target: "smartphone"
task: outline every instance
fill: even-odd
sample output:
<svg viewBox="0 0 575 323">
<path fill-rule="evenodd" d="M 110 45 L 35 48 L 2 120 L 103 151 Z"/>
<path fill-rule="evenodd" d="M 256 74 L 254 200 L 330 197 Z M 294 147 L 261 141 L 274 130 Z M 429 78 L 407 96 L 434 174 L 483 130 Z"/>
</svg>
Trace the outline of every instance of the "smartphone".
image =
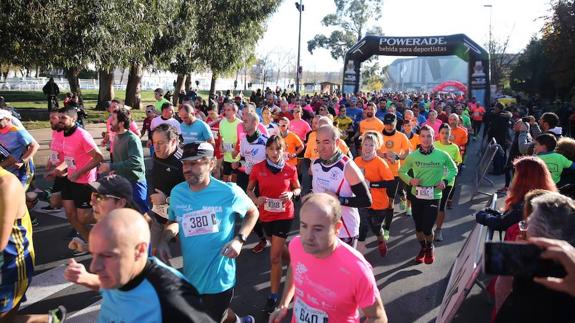
<svg viewBox="0 0 575 323">
<path fill-rule="evenodd" d="M 560 278 L 564 277 L 566 273 L 562 265 L 551 260 L 541 258 L 542 249 L 534 245 L 525 243 L 503 242 L 485 242 L 485 250 L 484 265 L 485 273 L 492 275 L 512 276 L 521 277 L 556 277 Z"/>
</svg>

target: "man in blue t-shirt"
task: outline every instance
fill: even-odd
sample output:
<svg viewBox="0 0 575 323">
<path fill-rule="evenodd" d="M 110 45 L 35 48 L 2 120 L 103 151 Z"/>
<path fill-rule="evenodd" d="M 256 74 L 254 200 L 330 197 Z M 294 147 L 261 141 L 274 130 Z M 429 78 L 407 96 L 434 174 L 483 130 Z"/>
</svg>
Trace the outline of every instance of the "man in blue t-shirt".
<svg viewBox="0 0 575 323">
<path fill-rule="evenodd" d="M 216 163 L 213 146 L 205 143 L 192 143 L 184 145 L 182 155 L 183 171 L 186 181 L 175 186 L 171 191 L 168 212 L 168 222 L 162 234 L 157 250 L 159 257 L 166 259 L 170 258 L 168 243 L 178 234 L 184 262 L 183 273 L 198 290 L 212 318 L 220 322 L 225 312 L 230 320 L 236 316 L 229 308 L 236 281 L 236 264 L 235 259 L 240 253 L 242 247 L 257 221 L 259 213 L 256 207 L 246 194 L 235 184 L 222 182 L 209 175 Z M 237 218 L 243 219 L 237 235 L 233 236 Z"/>
<path fill-rule="evenodd" d="M 182 104 L 179 108 L 178 113 L 183 122 L 180 125 L 181 135 L 183 139 L 183 144 L 186 144 L 194 142 L 207 142 L 215 146 L 215 141 L 209 125 L 203 121 L 197 118 L 195 114 L 195 108 L 188 104 Z"/>
<path fill-rule="evenodd" d="M 39 145 L 25 128 L 13 125 L 11 113 L 5 110 L 0 110 L 0 165 L 15 175 L 16 175 L 26 190 L 33 177 L 35 168 L 32 159 L 38 150 Z"/>
<path fill-rule="evenodd" d="M 351 97 L 350 101 L 350 105 L 347 108 L 346 114 L 354 121 L 354 128 L 357 132 L 359 125 L 359 124 L 363 118 L 363 108 L 356 97 Z M 360 105 L 359 107 L 357 106 Z"/>
<path fill-rule="evenodd" d="M 216 322 L 209 315 L 196 288 L 188 282 L 184 276 L 176 270 L 167 266 L 154 257 L 149 257 L 148 250 L 150 239 L 150 234 L 147 223 L 139 213 L 130 209 L 118 209 L 111 212 L 94 226 L 90 233 L 89 248 L 93 257 L 90 266 L 91 271 L 98 275 L 99 289 L 102 296 L 102 302 L 97 322 L 155 323 L 160 322 Z M 70 266 L 76 263 L 72 260 Z"/>
</svg>

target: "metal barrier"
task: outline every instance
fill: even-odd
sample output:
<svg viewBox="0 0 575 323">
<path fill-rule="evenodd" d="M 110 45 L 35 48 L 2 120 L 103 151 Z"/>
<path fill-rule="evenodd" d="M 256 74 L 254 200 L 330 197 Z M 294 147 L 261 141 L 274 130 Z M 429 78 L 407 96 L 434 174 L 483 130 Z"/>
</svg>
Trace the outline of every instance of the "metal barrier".
<svg viewBox="0 0 575 323">
<path fill-rule="evenodd" d="M 477 193 L 485 195 L 489 195 L 491 194 L 479 191 L 482 182 L 484 181 L 488 182 L 492 186 L 494 186 L 494 182 L 486 177 L 487 171 L 493 160 L 495 156 L 502 148 L 497 142 L 493 137 L 487 146 L 477 165 L 472 184 L 473 188 L 472 193 L 470 199 L 470 203 L 477 195 Z"/>
<path fill-rule="evenodd" d="M 451 322 L 463 302 L 475 284 L 484 290 L 486 287 L 478 278 L 481 271 L 481 265 L 483 261 L 484 251 L 484 243 L 488 240 L 491 233 L 486 226 L 476 224 L 466 240 L 455 260 L 450 271 L 450 277 L 435 323 L 447 323 Z M 492 194 L 486 206 L 495 209 L 497 201 L 497 194 Z"/>
</svg>

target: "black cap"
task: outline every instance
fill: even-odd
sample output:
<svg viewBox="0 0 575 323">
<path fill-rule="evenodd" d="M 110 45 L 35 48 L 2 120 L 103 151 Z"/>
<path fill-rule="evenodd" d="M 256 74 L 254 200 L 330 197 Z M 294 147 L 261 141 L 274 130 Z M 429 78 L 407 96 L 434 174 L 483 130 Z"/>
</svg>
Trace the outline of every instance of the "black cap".
<svg viewBox="0 0 575 323">
<path fill-rule="evenodd" d="M 189 143 L 183 146 L 183 151 L 182 156 L 180 160 L 197 160 L 206 157 L 214 157 L 214 150 L 213 146 L 209 143 L 205 142 L 201 142 L 199 143 Z"/>
<path fill-rule="evenodd" d="M 130 202 L 132 201 L 133 191 L 131 183 L 125 178 L 121 176 L 117 175 L 108 175 L 101 178 L 96 181 L 88 184 L 93 192 L 100 194 L 112 196 L 120 198 L 124 198 Z"/>
<path fill-rule="evenodd" d="M 392 113 L 386 113 L 384 117 L 383 122 L 385 124 L 391 124 L 395 122 L 396 120 L 396 115 Z"/>
</svg>

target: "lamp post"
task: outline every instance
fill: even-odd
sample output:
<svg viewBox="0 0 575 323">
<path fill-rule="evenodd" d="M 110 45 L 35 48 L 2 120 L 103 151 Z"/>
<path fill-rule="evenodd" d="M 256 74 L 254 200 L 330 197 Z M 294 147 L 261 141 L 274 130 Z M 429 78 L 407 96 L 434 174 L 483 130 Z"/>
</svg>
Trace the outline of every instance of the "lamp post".
<svg viewBox="0 0 575 323">
<path fill-rule="evenodd" d="M 492 75 L 491 70 L 492 63 L 491 60 L 491 55 L 493 46 L 492 45 L 492 11 L 493 5 L 491 4 L 486 4 L 482 6 L 489 9 L 489 31 L 488 36 L 489 34 L 488 47 L 488 51 L 489 67 L 488 65 L 489 71 L 489 80 L 491 84 Z"/>
<path fill-rule="evenodd" d="M 298 50 L 297 57 L 296 78 L 296 94 L 299 94 L 300 86 L 300 77 L 302 70 L 300 65 L 300 61 L 301 39 L 301 31 L 302 13 L 304 10 L 304 6 L 302 3 L 303 0 L 300 0 L 294 4 L 299 12 L 299 21 L 298 42 Z"/>
</svg>

